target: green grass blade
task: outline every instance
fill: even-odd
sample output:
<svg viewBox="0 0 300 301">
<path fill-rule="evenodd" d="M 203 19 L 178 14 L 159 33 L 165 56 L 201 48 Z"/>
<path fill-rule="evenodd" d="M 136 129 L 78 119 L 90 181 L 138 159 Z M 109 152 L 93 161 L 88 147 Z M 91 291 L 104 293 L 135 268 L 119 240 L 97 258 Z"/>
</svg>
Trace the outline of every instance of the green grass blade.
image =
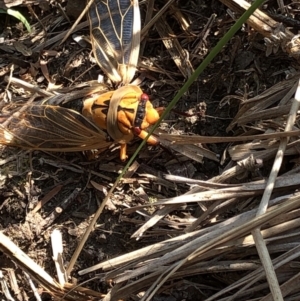
<svg viewBox="0 0 300 301">
<path fill-rule="evenodd" d="M 157 122 L 149 132 L 149 134 L 147 138 L 143 140 L 137 149 L 124 168 L 122 172 L 117 180 L 121 179 L 125 173 L 136 157 L 139 152 L 146 143 L 147 139 L 159 125 L 161 122 L 172 109 L 192 84 L 209 64 L 216 56 L 220 52 L 223 47 L 235 34 L 242 26 L 253 13 L 257 8 L 263 4 L 264 0 L 256 0 L 244 13 L 235 23 L 211 51 L 199 66 L 182 87 L 175 96 Z"/>
<path fill-rule="evenodd" d="M 31 28 L 30 25 L 25 17 L 19 12 L 15 10 L 11 9 L 3 10 L 5 9 L 0 9 L 0 13 L 8 14 L 8 15 L 12 16 L 22 22 L 26 28 L 28 32 L 31 32 Z"/>
</svg>

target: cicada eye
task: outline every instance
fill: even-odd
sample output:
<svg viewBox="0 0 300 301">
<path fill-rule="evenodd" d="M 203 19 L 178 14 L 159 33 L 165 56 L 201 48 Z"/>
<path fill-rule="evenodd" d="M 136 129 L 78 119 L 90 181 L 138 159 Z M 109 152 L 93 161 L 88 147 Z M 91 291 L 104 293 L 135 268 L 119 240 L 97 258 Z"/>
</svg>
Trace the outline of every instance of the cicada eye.
<svg viewBox="0 0 300 301">
<path fill-rule="evenodd" d="M 138 127 L 133 127 L 133 131 L 136 136 L 140 135 L 140 134 L 142 130 Z"/>
<path fill-rule="evenodd" d="M 149 96 L 145 93 L 144 92 L 141 96 L 141 101 L 144 101 L 145 102 L 149 100 Z"/>
</svg>

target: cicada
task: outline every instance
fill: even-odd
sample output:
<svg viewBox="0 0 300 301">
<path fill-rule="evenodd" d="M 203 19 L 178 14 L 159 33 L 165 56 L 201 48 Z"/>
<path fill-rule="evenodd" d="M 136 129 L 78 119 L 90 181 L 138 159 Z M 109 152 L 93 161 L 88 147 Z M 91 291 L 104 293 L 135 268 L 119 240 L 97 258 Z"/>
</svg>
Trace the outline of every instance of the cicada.
<svg viewBox="0 0 300 301">
<path fill-rule="evenodd" d="M 88 17 L 90 28 L 90 36 L 93 53 L 99 65 L 105 73 L 119 88 L 96 96 L 82 100 L 82 110 L 78 112 L 72 109 L 56 105 L 51 105 L 51 99 L 38 104 L 28 106 L 24 112 L 15 114 L 7 125 L 0 127 L 0 143 L 30 149 L 53 151 L 77 151 L 107 148 L 109 144 L 108 137 L 121 144 L 120 156 L 121 160 L 127 159 L 126 148 L 127 143 L 137 136 L 143 139 L 148 135 L 146 129 L 160 118 L 157 110 L 153 108 L 148 96 L 137 86 L 129 85 L 135 74 L 139 53 L 141 21 L 138 0 L 95 0 L 88 11 Z M 148 143 L 157 144 L 158 140 L 153 136 L 149 136 Z"/>
</svg>

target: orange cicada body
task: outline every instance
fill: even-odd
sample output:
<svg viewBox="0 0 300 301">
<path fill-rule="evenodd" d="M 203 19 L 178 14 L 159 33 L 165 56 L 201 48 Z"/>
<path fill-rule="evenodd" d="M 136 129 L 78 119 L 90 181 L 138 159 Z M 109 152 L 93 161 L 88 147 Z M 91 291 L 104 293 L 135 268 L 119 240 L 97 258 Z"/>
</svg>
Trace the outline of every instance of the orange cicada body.
<svg viewBox="0 0 300 301">
<path fill-rule="evenodd" d="M 140 14 L 138 0 L 95 0 L 87 12 L 90 25 L 90 36 L 93 53 L 99 65 L 108 77 L 119 86 L 118 90 L 106 92 L 100 95 L 87 98 L 82 101 L 83 110 L 79 112 L 65 107 L 61 104 L 52 105 L 53 101 L 49 99 L 39 104 L 29 106 L 21 113 L 17 113 L 4 125 L 0 125 L 0 143 L 30 149 L 54 151 L 78 151 L 99 148 L 106 148 L 109 143 L 107 139 L 109 135 L 115 142 L 121 143 L 120 159 L 126 160 L 126 144 L 136 136 L 144 139 L 149 135 L 145 130 L 159 119 L 159 114 L 153 107 L 147 95 L 138 87 L 130 84 L 137 66 L 140 41 Z M 154 136 L 150 136 L 147 142 L 157 145 L 158 141 Z"/>
<path fill-rule="evenodd" d="M 159 119 L 159 115 L 152 105 L 147 94 L 143 93 L 139 87 L 129 85 L 121 87 L 117 90 L 108 92 L 103 94 L 98 97 L 85 100 L 83 106 L 82 114 L 99 127 L 106 130 L 111 138 L 115 141 L 121 144 L 121 151 L 120 156 L 121 160 L 126 160 L 126 144 L 136 136 L 145 139 L 148 134 L 145 130 Z M 154 136 L 150 136 L 148 140 L 149 144 L 157 144 L 158 140 Z"/>
</svg>

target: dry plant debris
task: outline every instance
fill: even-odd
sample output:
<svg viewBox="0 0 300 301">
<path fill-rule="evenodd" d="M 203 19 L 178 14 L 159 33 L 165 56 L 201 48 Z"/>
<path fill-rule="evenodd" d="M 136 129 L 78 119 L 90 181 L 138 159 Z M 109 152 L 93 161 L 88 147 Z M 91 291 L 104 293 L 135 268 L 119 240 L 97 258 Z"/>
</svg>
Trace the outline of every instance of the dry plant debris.
<svg viewBox="0 0 300 301">
<path fill-rule="evenodd" d="M 156 132 L 165 149 L 144 148 L 106 206 L 72 270 L 69 263 L 97 208 L 123 167 L 114 146 L 100 153 L 52 153 L 23 150 L 1 146 L 0 169 L 0 279 L 2 299 L 23 301 L 31 298 L 65 300 L 239 300 L 299 300 L 299 227 L 300 223 L 299 114 L 299 1 L 268 1 L 249 19 L 248 23 L 227 45 L 185 96 Z M 0 1 L 0 8 L 20 9 L 28 17 L 33 33 L 29 33 L 14 19 L 0 21 L 2 30 L 0 48 L 1 109 L 0 122 L 4 125 L 20 107 L 41 98 L 51 97 L 53 104 L 68 103 L 79 96 L 107 90 L 107 86 L 98 84 L 95 79 L 100 71 L 92 57 L 89 44 L 78 44 L 77 39 L 89 33 L 86 19 L 73 23 L 83 9 L 77 10 L 78 1 Z M 242 0 L 198 1 L 149 1 L 141 3 L 143 23 L 141 54 L 136 81 L 151 97 L 155 106 L 165 106 L 185 80 L 250 3 Z M 137 144 L 133 142 L 128 151 L 132 154 Z"/>
</svg>

